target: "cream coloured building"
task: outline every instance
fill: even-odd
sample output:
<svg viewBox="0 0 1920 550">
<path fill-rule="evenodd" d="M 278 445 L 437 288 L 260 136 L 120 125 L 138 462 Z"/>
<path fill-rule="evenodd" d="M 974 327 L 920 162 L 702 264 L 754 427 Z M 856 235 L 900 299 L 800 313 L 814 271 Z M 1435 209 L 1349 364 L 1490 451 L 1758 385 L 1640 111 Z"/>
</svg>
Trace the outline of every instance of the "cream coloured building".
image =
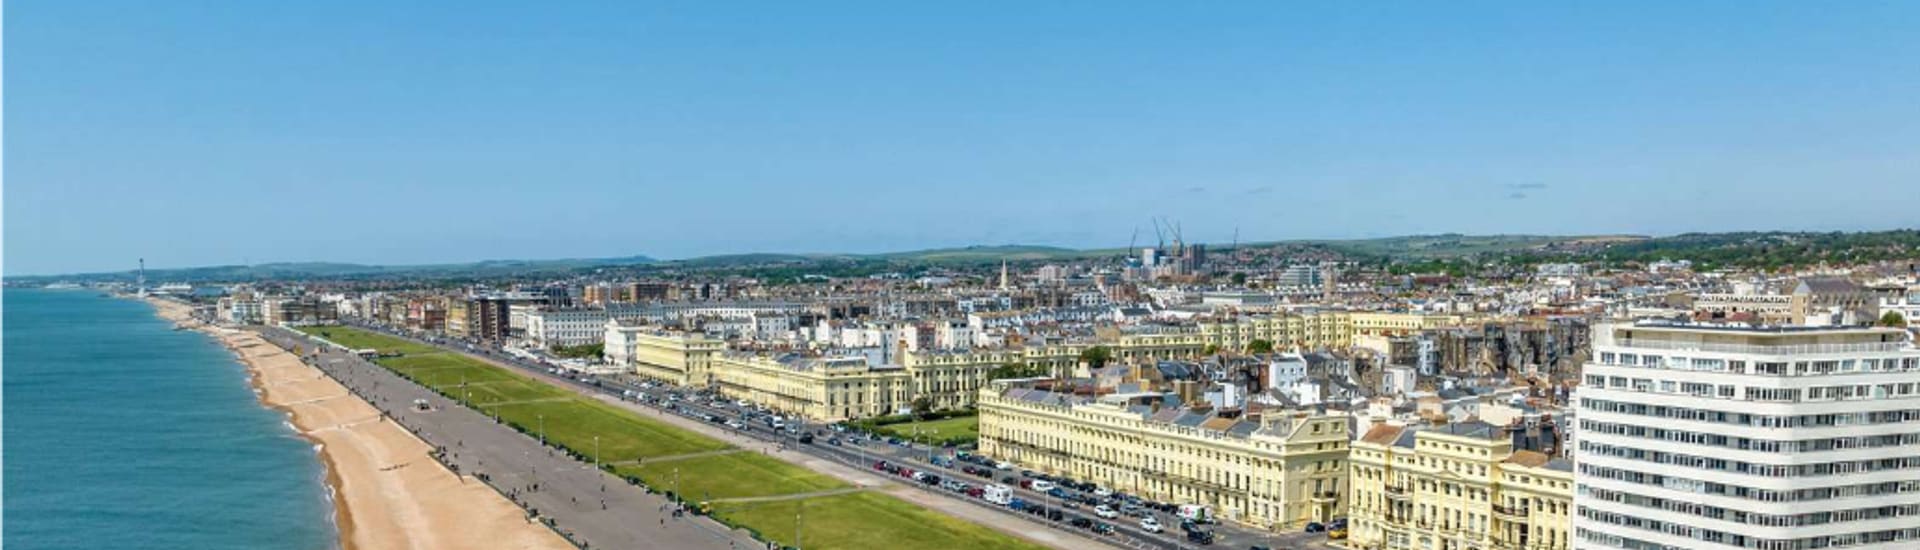
<svg viewBox="0 0 1920 550">
<path fill-rule="evenodd" d="M 711 363 L 713 386 L 728 398 L 747 400 L 775 410 L 798 415 L 817 421 L 826 422 L 899 413 L 909 410 L 916 394 L 912 375 L 905 368 L 897 366 L 870 366 L 864 356 L 815 356 L 793 353 L 775 356 L 729 352 L 716 355 Z"/>
<path fill-rule="evenodd" d="M 1167 393 L 1115 394 L 1096 398 L 1053 392 L 1033 387 L 1030 381 L 998 381 L 980 391 L 980 453 L 1036 470 L 1065 475 L 1157 501 L 1208 505 L 1219 518 L 1246 525 L 1275 530 L 1296 530 L 1308 522 L 1325 521 L 1343 514 L 1349 418 L 1289 410 L 1268 410 L 1256 416 L 1234 417 L 1168 405 Z"/>
<path fill-rule="evenodd" d="M 1515 451 L 1506 431 L 1479 421 L 1436 426 L 1376 425 L 1353 443 L 1349 461 L 1349 548 L 1360 549 L 1403 550 L 1562 550 L 1570 548 L 1574 474 L 1570 462 L 1533 451 Z"/>
<path fill-rule="evenodd" d="M 706 386 L 713 382 L 711 370 L 715 357 L 726 350 L 725 342 L 697 333 L 638 328 L 609 322 L 607 346 L 609 356 L 626 355 L 638 376 L 683 386 Z"/>
</svg>

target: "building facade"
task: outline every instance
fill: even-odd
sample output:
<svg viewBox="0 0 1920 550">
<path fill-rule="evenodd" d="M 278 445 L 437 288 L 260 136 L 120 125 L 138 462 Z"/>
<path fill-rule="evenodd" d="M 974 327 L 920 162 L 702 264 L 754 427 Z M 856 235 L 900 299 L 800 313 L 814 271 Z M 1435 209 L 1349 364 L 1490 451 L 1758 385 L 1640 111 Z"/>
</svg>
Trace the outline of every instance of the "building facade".
<svg viewBox="0 0 1920 550">
<path fill-rule="evenodd" d="M 1626 324 L 1595 327 L 1593 359 L 1584 370 L 1578 397 L 1575 549 L 1650 548 L 1795 550 L 1920 548 L 1920 356 L 1903 330 L 1880 328 L 1760 328 L 1714 325 Z"/>
<path fill-rule="evenodd" d="M 1350 458 L 1349 546 L 1356 549 L 1405 550 L 1563 550 L 1570 548 L 1573 475 L 1572 463 L 1537 452 L 1513 449 L 1513 440 L 1505 430 L 1479 421 L 1441 426 L 1417 427 L 1378 425 L 1353 443 Z"/>
<path fill-rule="evenodd" d="M 815 356 L 792 354 L 774 356 L 740 353 L 726 353 L 713 358 L 713 386 L 729 398 L 742 399 L 776 410 L 823 422 L 903 413 L 909 411 L 915 395 L 912 377 L 900 366 L 870 366 L 865 356 Z"/>
<path fill-rule="evenodd" d="M 604 342 L 609 312 L 604 309 L 541 309 L 527 313 L 524 336 L 527 341 L 542 349 L 558 346 L 574 346 Z"/>
<path fill-rule="evenodd" d="M 1344 514 L 1348 418 L 1288 410 L 1269 410 L 1256 418 L 1230 416 L 1176 407 L 1153 408 L 1152 402 L 1166 403 L 1166 394 L 1107 395 L 1098 399 L 1037 389 L 1017 381 L 999 381 L 980 391 L 979 452 L 1038 471 L 1061 474 L 1157 501 L 1209 506 L 1218 517 L 1244 525 L 1277 530 L 1295 530 L 1309 522 L 1323 522 Z"/>
<path fill-rule="evenodd" d="M 609 323 L 609 333 L 620 332 L 614 336 L 608 336 L 609 347 L 618 346 L 631 351 L 622 351 L 629 356 L 638 376 L 676 385 L 706 387 L 713 383 L 712 370 L 714 358 L 726 350 L 725 342 L 707 337 L 702 333 L 641 329 L 628 330 Z M 617 344 L 613 338 L 621 338 Z"/>
</svg>

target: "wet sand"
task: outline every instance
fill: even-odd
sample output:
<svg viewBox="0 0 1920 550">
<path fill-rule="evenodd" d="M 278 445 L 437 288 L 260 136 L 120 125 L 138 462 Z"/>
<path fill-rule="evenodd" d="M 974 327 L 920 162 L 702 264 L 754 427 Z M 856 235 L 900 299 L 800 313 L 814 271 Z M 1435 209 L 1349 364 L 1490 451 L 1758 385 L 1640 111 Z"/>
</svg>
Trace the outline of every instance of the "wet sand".
<svg viewBox="0 0 1920 550">
<path fill-rule="evenodd" d="M 302 363 L 297 356 L 248 332 L 205 326 L 189 318 L 190 309 L 179 303 L 149 298 L 160 318 L 214 335 L 248 367 L 254 387 L 263 404 L 287 412 L 296 430 L 319 446 L 332 488 L 342 546 L 349 550 L 525 549 L 530 550 L 568 550 L 574 547 L 547 528 L 527 520 L 520 509 L 481 482 L 454 474 L 430 457 L 431 447 L 404 429 L 383 418 L 376 409 L 315 368 Z"/>
</svg>

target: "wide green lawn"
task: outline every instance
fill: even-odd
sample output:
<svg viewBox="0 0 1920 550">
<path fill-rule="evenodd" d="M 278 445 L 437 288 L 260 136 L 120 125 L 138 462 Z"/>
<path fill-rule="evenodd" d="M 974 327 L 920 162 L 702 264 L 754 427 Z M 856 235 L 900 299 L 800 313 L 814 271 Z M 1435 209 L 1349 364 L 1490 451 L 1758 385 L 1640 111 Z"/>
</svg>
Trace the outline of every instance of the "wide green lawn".
<svg viewBox="0 0 1920 550">
<path fill-rule="evenodd" d="M 951 437 L 962 437 L 970 439 L 978 439 L 978 416 L 965 416 L 928 421 L 919 421 L 878 426 L 877 430 L 905 438 L 914 437 L 917 427 L 919 438 L 936 441 Z"/>
<path fill-rule="evenodd" d="M 354 328 L 339 326 L 307 326 L 297 328 L 298 331 L 319 336 L 340 345 L 355 349 L 377 349 L 383 352 L 410 353 L 428 353 L 440 351 L 432 346 Z"/>
<path fill-rule="evenodd" d="M 844 488 L 849 486 L 832 477 L 805 470 L 796 471 L 793 465 L 753 452 L 744 451 L 727 454 L 662 461 L 649 461 L 641 465 L 623 465 L 616 467 L 616 474 L 637 476 L 657 490 L 666 491 L 674 490 L 675 471 L 678 471 L 679 489 L 684 497 L 693 501 L 796 494 Z"/>
<path fill-rule="evenodd" d="M 537 437 L 543 416 L 546 439 L 591 457 L 598 436 L 602 461 L 613 462 L 731 449 L 726 443 L 594 400 L 469 356 L 353 328 L 330 326 L 299 329 L 349 347 L 404 355 L 377 359 L 377 363 L 420 383 L 433 385 L 483 412 L 492 413 Z M 805 548 L 975 549 L 1040 547 L 980 526 L 940 514 L 884 494 L 859 493 L 783 501 L 715 504 L 716 516 L 732 524 L 747 527 L 784 544 L 792 544 L 794 510 L 805 502 Z M 672 467 L 680 467 L 680 487 L 690 500 L 786 495 L 847 487 L 836 479 L 768 457 L 742 452 L 616 467 L 617 471 L 640 476 L 656 489 L 671 490 Z M 977 419 L 962 418 L 923 423 L 936 430 L 976 431 Z"/>
<path fill-rule="evenodd" d="M 530 434 L 538 435 L 544 417 L 545 436 L 550 441 L 558 442 L 590 457 L 594 451 L 594 438 L 598 436 L 602 462 L 615 462 L 726 449 L 731 447 L 723 442 L 598 403 L 577 399 L 573 400 L 503 405 L 484 409 L 488 412 L 496 412 L 501 419 L 523 427 Z"/>
<path fill-rule="evenodd" d="M 797 514 L 801 533 L 800 546 L 809 549 L 996 549 L 1039 549 L 1043 547 L 969 522 L 934 512 L 887 495 L 865 492 L 794 500 L 713 504 L 714 516 L 726 521 L 753 526 L 764 536 L 786 546 L 793 546 Z"/>
</svg>

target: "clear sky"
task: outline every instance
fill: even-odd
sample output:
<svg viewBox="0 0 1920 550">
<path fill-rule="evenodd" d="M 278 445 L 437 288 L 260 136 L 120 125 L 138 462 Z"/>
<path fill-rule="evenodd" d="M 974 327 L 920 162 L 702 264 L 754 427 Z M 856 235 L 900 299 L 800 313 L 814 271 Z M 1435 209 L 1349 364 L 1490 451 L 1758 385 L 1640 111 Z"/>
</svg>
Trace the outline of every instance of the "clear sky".
<svg viewBox="0 0 1920 550">
<path fill-rule="evenodd" d="M 1868 229 L 1920 226 L 1920 2 L 1513 2 L 1141 2 L 763 2 L 147 2 L 29 0 L 8 3 L 5 18 L 5 272 L 15 275 L 127 269 L 142 255 L 155 267 L 296 261 L 411 263 L 643 254 L 667 258 L 754 251 L 879 251 L 975 244 L 1120 246 L 1155 215 L 1182 220 L 1190 241 L 1260 240 L 1438 233 L 1668 233 L 1746 229 Z"/>
</svg>

